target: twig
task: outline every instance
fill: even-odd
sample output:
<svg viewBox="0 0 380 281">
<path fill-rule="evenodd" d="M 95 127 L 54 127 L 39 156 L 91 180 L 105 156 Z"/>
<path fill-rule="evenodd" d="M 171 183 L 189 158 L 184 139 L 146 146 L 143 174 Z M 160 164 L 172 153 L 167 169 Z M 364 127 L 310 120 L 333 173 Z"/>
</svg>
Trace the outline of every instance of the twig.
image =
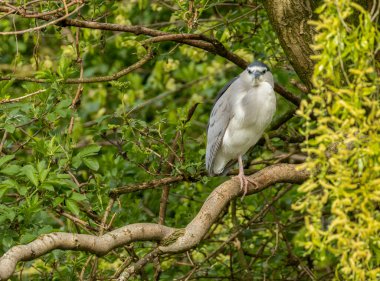
<svg viewBox="0 0 380 281">
<path fill-rule="evenodd" d="M 85 78 L 69 78 L 65 80 L 61 81 L 61 83 L 66 84 L 90 83 L 107 82 L 116 80 L 135 70 L 139 68 L 153 58 L 153 52 L 149 51 L 147 55 L 140 60 L 134 64 L 118 72 L 111 75 Z M 0 77 L 0 80 L 8 80 L 23 81 L 39 83 L 53 83 L 53 81 L 46 79 L 41 79 L 26 77 L 14 77 L 6 76 L 4 77 Z"/>
<path fill-rule="evenodd" d="M 13 6 L 7 5 L 9 8 L 13 9 L 3 16 L 6 16 L 10 14 L 18 13 L 20 15 L 25 18 L 38 18 L 46 16 L 58 14 L 60 12 L 67 9 L 64 8 L 66 7 L 63 7 L 50 11 L 39 13 L 27 13 L 25 9 L 25 6 L 21 8 L 24 10 L 17 9 L 19 8 Z M 73 1 L 66 5 L 67 8 L 79 3 L 77 1 Z M 30 5 L 32 3 L 26 3 L 26 5 Z M 66 15 L 68 13 L 67 11 Z"/>
<path fill-rule="evenodd" d="M 64 20 L 70 16 L 74 14 L 80 10 L 84 5 L 85 4 L 82 4 L 73 11 L 57 19 L 37 27 L 27 29 L 23 30 L 15 31 L 4 32 L 0 32 L 0 35 L 18 35 L 34 31 L 40 30 L 47 27 L 48 26 L 54 25 Z"/>
<path fill-rule="evenodd" d="M 111 210 L 115 201 L 115 199 L 114 198 L 110 198 L 110 199 L 107 206 L 102 219 L 99 232 L 99 235 L 103 235 L 105 230 L 107 230 L 105 226 L 106 226 L 107 220 Z"/>
<path fill-rule="evenodd" d="M 8 132 L 6 131 L 5 130 L 0 144 L 0 156 L 3 152 L 2 151 L 6 140 L 8 135 Z"/>
<path fill-rule="evenodd" d="M 129 279 L 130 277 L 134 275 L 138 272 L 149 262 L 156 258 L 161 252 L 159 248 L 156 248 L 147 254 L 137 262 L 131 266 L 130 266 L 125 270 L 123 272 L 118 279 L 118 281 L 125 281 Z"/>
<path fill-rule="evenodd" d="M 21 97 L 10 99 L 6 99 L 0 100 L 0 104 L 11 103 L 18 102 L 22 100 L 30 97 L 47 91 L 47 89 L 41 89 L 37 91 L 26 95 Z"/>
<path fill-rule="evenodd" d="M 58 213 L 67 218 L 76 224 L 77 224 L 83 227 L 86 231 L 90 232 L 93 231 L 97 231 L 97 229 L 93 227 L 86 222 L 68 213 L 64 212 L 60 212 Z"/>
<path fill-rule="evenodd" d="M 79 83 L 77 87 L 77 91 L 75 97 L 73 98 L 71 106 L 72 110 L 72 114 L 68 130 L 68 131 L 69 136 L 72 132 L 74 125 L 75 118 L 74 113 L 75 112 L 81 95 L 83 91 L 83 88 L 82 83 Z M 77 55 L 77 62 L 79 63 L 80 67 L 80 75 L 79 79 L 83 79 L 83 75 L 84 71 L 83 66 L 83 60 L 80 55 L 80 49 L 79 38 L 80 30 L 81 29 L 77 28 L 76 35 L 75 44 Z M 64 2 L 65 4 L 66 6 L 66 2 Z M 78 15 L 79 17 L 79 12 Z"/>
<path fill-rule="evenodd" d="M 137 184 L 133 184 L 127 185 L 117 188 L 114 189 L 110 191 L 110 196 L 112 197 L 116 197 L 126 193 L 136 192 L 137 191 L 149 189 L 153 189 L 161 186 L 173 183 L 183 181 L 185 176 L 179 175 L 178 176 L 174 176 L 156 180 L 154 180 Z"/>
<path fill-rule="evenodd" d="M 84 277 L 85 271 L 87 267 L 93 256 L 89 256 L 86 261 L 82 268 L 79 278 L 80 281 L 84 281 Z"/>
</svg>

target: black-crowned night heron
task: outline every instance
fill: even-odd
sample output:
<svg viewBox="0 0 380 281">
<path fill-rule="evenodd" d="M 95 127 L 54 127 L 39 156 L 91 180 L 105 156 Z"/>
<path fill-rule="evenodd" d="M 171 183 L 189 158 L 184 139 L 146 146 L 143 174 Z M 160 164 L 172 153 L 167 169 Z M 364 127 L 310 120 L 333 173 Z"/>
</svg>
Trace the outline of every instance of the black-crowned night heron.
<svg viewBox="0 0 380 281">
<path fill-rule="evenodd" d="M 206 167 L 210 175 L 226 174 L 230 168 L 234 165 L 237 159 L 239 166 L 239 172 L 238 177 L 240 181 L 240 186 L 243 191 L 244 189 L 243 198 L 247 191 L 249 182 L 254 183 L 248 180 L 244 173 L 242 157 L 248 150 L 248 149 L 256 144 L 263 134 L 265 129 L 270 123 L 275 112 L 276 106 L 276 99 L 274 91 L 274 82 L 273 77 L 266 64 L 259 62 L 254 62 L 247 67 L 240 75 L 232 80 L 219 92 L 210 117 L 207 135 L 206 162 Z"/>
</svg>

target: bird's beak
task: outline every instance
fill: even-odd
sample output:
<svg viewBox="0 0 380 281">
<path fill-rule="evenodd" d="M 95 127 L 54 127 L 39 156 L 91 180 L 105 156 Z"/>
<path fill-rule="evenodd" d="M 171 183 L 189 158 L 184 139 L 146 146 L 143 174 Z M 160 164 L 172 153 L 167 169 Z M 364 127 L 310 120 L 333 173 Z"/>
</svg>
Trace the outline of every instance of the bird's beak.
<svg viewBox="0 0 380 281">
<path fill-rule="evenodd" d="M 253 75 L 255 79 L 258 79 L 260 77 L 261 73 L 259 72 L 253 72 Z"/>
</svg>

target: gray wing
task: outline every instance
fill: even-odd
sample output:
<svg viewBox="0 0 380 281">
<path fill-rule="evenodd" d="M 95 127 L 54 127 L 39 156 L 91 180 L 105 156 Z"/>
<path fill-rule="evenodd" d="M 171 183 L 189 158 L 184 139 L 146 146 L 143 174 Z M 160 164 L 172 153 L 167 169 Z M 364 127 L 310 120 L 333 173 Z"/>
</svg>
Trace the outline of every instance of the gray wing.
<svg viewBox="0 0 380 281">
<path fill-rule="evenodd" d="M 216 154 L 222 143 L 223 137 L 230 121 L 232 117 L 231 112 L 231 97 L 233 93 L 230 86 L 235 82 L 238 77 L 235 77 L 226 85 L 222 88 L 218 94 L 210 116 L 207 133 L 206 161 L 206 168 L 210 175 L 214 175 L 213 170 L 213 166 Z"/>
</svg>

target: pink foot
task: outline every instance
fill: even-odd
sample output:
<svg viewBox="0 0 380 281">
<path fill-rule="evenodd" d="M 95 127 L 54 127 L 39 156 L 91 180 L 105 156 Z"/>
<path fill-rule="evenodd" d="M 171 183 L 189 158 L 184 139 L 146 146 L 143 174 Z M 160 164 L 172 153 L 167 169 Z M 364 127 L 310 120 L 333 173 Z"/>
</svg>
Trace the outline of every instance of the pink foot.
<svg viewBox="0 0 380 281">
<path fill-rule="evenodd" d="M 243 200 L 248 190 L 248 185 L 250 182 L 253 186 L 257 187 L 257 183 L 251 180 L 250 180 L 245 176 L 244 171 L 242 159 L 242 158 L 241 154 L 238 158 L 239 169 L 239 173 L 237 177 L 239 178 L 240 183 L 240 187 L 241 191 L 244 190 L 241 200 Z"/>
<path fill-rule="evenodd" d="M 248 185 L 251 184 L 256 187 L 257 187 L 257 183 L 249 179 L 244 174 L 240 174 L 237 176 L 235 176 L 239 179 L 240 183 L 240 190 L 244 192 L 243 193 L 241 200 L 243 200 L 248 191 Z"/>
</svg>

